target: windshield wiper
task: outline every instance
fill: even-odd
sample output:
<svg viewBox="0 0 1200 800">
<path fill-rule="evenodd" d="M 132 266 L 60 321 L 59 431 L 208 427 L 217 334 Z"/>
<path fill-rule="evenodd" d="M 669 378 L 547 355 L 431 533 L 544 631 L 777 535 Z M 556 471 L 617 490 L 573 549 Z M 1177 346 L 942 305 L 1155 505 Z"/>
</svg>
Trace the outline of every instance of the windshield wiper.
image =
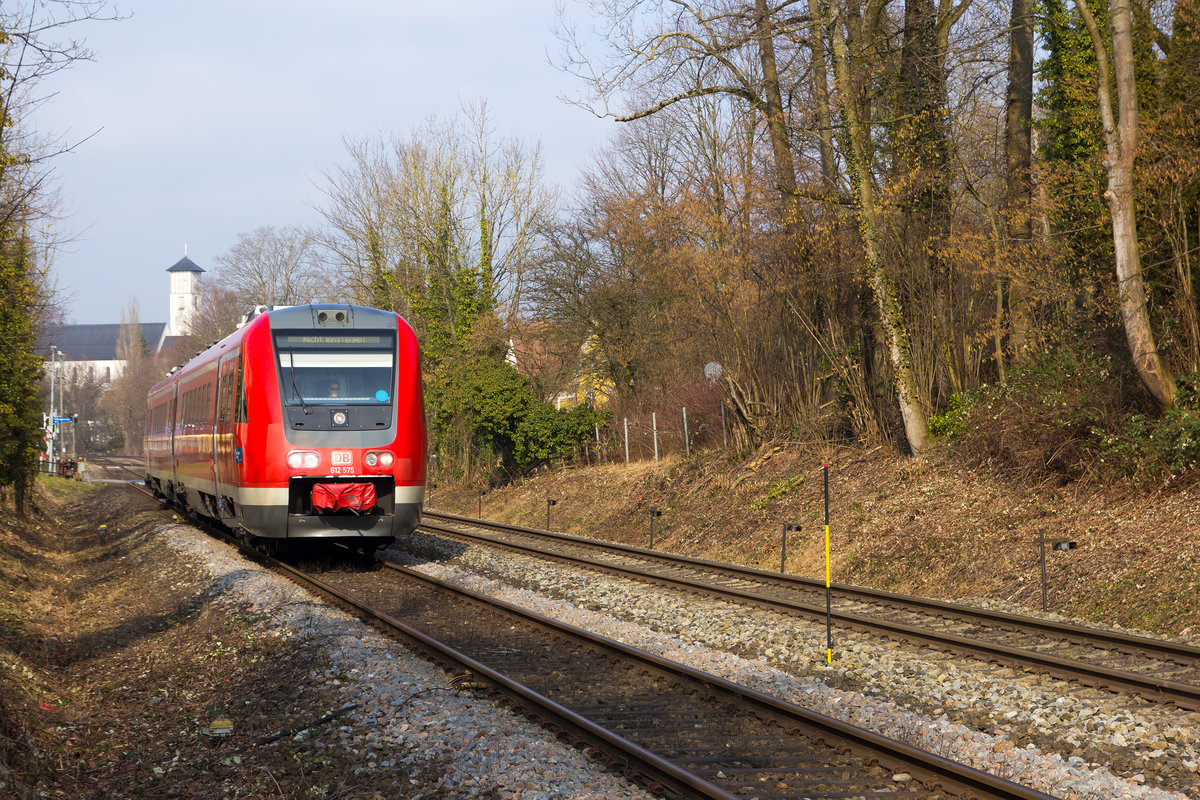
<svg viewBox="0 0 1200 800">
<path fill-rule="evenodd" d="M 308 416 L 311 412 L 298 388 L 295 375 L 294 366 L 294 357 L 292 349 L 290 347 L 288 351 L 289 357 L 289 365 L 292 387 L 296 397 L 299 399 L 304 414 Z"/>
</svg>

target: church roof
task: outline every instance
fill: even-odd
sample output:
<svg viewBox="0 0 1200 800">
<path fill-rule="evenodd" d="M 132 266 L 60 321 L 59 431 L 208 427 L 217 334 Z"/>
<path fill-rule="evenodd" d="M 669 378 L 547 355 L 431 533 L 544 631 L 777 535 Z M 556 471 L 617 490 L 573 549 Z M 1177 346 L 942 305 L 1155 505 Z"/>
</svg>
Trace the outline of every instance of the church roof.
<svg viewBox="0 0 1200 800">
<path fill-rule="evenodd" d="M 197 265 L 185 255 L 182 259 L 166 270 L 169 272 L 191 272 L 202 273 L 205 271 Z"/>
<path fill-rule="evenodd" d="M 37 352 L 48 354 L 52 345 L 64 354 L 65 360 L 82 361 L 118 361 L 117 348 L 120 337 L 121 324 L 84 324 L 56 326 L 45 330 L 39 338 Z M 139 323 L 141 333 L 151 353 L 159 352 L 163 344 L 167 323 Z"/>
</svg>

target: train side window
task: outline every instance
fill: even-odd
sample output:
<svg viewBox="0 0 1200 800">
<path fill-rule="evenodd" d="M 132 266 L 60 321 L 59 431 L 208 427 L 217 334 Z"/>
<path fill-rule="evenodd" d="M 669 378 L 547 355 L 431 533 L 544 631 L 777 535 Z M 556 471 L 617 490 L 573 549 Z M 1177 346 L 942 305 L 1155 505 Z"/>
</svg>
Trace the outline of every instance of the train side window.
<svg viewBox="0 0 1200 800">
<path fill-rule="evenodd" d="M 226 373 L 223 379 L 223 388 L 224 394 L 223 403 L 224 411 L 222 415 L 224 421 L 229 423 L 234 421 L 236 402 L 237 365 L 235 361 L 227 362 L 226 369 Z"/>
<path fill-rule="evenodd" d="M 246 388 L 244 378 L 242 361 L 239 353 L 236 357 L 236 381 L 235 379 L 237 408 L 236 421 L 240 423 L 248 422 L 247 407 Z"/>
<path fill-rule="evenodd" d="M 216 420 L 219 423 L 227 423 L 229 420 L 229 396 L 230 398 L 229 385 L 231 374 L 227 362 L 222 362 L 219 372 L 219 381 L 217 394 L 218 398 Z"/>
</svg>

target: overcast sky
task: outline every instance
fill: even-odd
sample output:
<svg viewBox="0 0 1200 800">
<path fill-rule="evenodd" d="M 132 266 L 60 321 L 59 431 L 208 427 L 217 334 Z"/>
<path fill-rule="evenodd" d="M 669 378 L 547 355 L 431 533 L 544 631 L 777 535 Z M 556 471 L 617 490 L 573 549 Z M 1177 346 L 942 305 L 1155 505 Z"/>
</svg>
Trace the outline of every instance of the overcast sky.
<svg viewBox="0 0 1200 800">
<path fill-rule="evenodd" d="M 541 142 L 550 178 L 566 190 L 614 126 L 558 99 L 579 92 L 578 84 L 549 65 L 546 54 L 558 52 L 553 34 L 554 0 L 461 0 L 451 3 L 374 0 L 251 0 L 192 3 L 134 0 L 118 6 L 128 19 L 76 27 L 96 57 L 50 78 L 44 88 L 57 93 L 32 119 L 35 129 L 76 139 L 99 132 L 54 164 L 55 176 L 68 214 L 60 228 L 76 238 L 54 262 L 60 292 L 70 298 L 68 320 L 79 323 L 118 322 L 128 300 L 136 298 L 143 323 L 168 320 L 168 269 L 186 253 L 205 271 L 243 234 L 263 225 L 315 224 L 321 175 L 345 160 L 342 137 L 394 132 L 406 136 L 430 116 L 455 117 L 466 102 L 487 100 L 498 136 Z"/>
</svg>

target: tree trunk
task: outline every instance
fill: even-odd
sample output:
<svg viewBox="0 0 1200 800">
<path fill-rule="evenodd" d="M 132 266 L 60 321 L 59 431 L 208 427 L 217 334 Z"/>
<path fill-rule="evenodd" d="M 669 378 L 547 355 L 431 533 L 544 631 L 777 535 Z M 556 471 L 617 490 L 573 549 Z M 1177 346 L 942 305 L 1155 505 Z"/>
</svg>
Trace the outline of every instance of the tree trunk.
<svg viewBox="0 0 1200 800">
<path fill-rule="evenodd" d="M 829 106 L 829 85 L 826 65 L 827 55 L 824 38 L 820 30 L 815 30 L 812 36 L 812 76 L 815 111 L 818 124 L 818 146 L 823 190 L 832 199 L 837 196 L 837 175 L 834 155 L 832 118 Z M 808 0 L 810 17 L 815 21 L 823 20 L 825 13 L 820 0 Z"/>
<path fill-rule="evenodd" d="M 772 148 L 779 190 L 785 194 L 786 221 L 789 231 L 799 223 L 794 210 L 797 202 L 795 170 L 786 121 L 784 116 L 779 78 L 775 55 L 773 27 L 766 0 L 756 0 L 756 37 L 763 74 L 763 107 Z"/>
<path fill-rule="evenodd" d="M 1138 116 L 1129 0 L 1111 0 L 1113 56 L 1111 77 L 1108 54 L 1098 27 L 1085 0 L 1076 0 L 1078 9 L 1091 37 L 1097 57 L 1098 75 L 1098 97 L 1106 144 L 1105 166 L 1108 172 L 1108 187 L 1105 193 L 1112 219 L 1119 302 L 1128 345 L 1136 368 L 1146 388 L 1162 409 L 1170 408 L 1174 403 L 1176 388 L 1175 378 L 1158 353 L 1149 317 L 1137 235 L 1133 172 L 1137 150 Z M 1117 89 L 1118 113 L 1114 122 L 1110 90 L 1110 79 Z"/>
<path fill-rule="evenodd" d="M 949 18 L 939 22 L 933 0 L 906 0 L 897 103 L 902 118 L 895 148 L 895 162 L 898 182 L 909 187 L 902 199 L 904 247 L 911 266 L 921 278 L 913 292 L 928 291 L 933 312 L 932 326 L 934 352 L 929 354 L 931 362 L 940 364 L 941 369 L 931 380 L 954 392 L 961 392 L 961 367 L 954 335 L 951 305 L 953 277 L 950 263 L 941 254 L 941 246 L 950 228 L 950 171 L 945 118 L 946 100 L 946 79 L 944 73 L 944 48 L 940 35 Z M 934 397 L 934 388 L 931 384 L 927 397 Z"/>
<path fill-rule="evenodd" d="M 1032 0 L 1012 0 L 1005 137 L 1006 177 L 1004 204 L 1010 248 L 1023 248 L 1032 240 L 1032 185 L 1031 132 L 1033 89 L 1033 47 L 1034 41 Z M 1009 352 L 1016 361 L 1022 361 L 1029 345 L 1030 330 L 1032 325 L 1031 295 L 1028 283 L 1020 268 L 1011 276 L 1007 295 L 1009 318 Z M 1003 376 L 1003 364 L 998 362 L 998 373 Z M 1019 258 L 1014 261 L 1023 266 L 1025 261 Z M 998 350 L 998 358 L 1003 358 L 1003 352 Z"/>
<path fill-rule="evenodd" d="M 838 98 L 850 145 L 848 156 L 850 174 L 854 187 L 859 226 L 868 279 L 872 287 L 889 356 L 895 374 L 897 399 L 903 419 L 907 441 L 914 455 L 918 455 L 929 443 L 928 421 L 918 393 L 912 367 L 911 348 L 907 325 L 893 284 L 886 272 L 880 249 L 876 201 L 874 196 L 871 169 L 871 145 L 867 124 L 859 104 L 862 89 L 853 82 L 850 55 L 844 30 L 848 17 L 843 8 L 831 27 L 831 40 Z"/>
</svg>

